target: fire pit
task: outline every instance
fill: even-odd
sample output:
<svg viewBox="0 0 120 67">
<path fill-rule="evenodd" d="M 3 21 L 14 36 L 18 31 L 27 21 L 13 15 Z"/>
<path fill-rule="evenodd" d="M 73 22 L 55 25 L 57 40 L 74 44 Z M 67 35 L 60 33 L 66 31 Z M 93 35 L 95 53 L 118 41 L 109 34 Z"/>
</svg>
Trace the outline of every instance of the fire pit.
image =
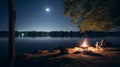
<svg viewBox="0 0 120 67">
<path fill-rule="evenodd" d="M 93 47 L 92 47 L 88 44 L 88 40 L 86 39 L 85 39 L 80 43 L 78 43 L 76 47 L 72 48 L 68 48 L 68 53 L 73 54 L 71 53 L 78 52 L 83 52 L 84 53 L 93 51 Z"/>
<path fill-rule="evenodd" d="M 88 44 L 85 48 L 85 46 L 81 46 L 82 51 L 88 51 Z"/>
<path fill-rule="evenodd" d="M 76 47 L 72 48 L 68 48 L 68 53 L 73 54 L 71 53 L 78 52 L 86 53 L 93 52 L 97 52 L 96 48 L 92 46 L 89 45 L 91 44 L 89 44 L 87 39 L 84 39 L 82 42 L 78 43 Z"/>
</svg>

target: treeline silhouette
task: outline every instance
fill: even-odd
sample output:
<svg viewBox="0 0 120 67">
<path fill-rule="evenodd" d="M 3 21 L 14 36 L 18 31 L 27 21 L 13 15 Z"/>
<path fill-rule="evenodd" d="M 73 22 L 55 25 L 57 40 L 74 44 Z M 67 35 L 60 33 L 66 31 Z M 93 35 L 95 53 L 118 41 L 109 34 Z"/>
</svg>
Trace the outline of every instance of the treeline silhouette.
<svg viewBox="0 0 120 67">
<path fill-rule="evenodd" d="M 48 32 L 42 31 L 36 32 L 38 31 L 15 31 L 15 36 L 18 37 L 49 37 L 47 36 L 54 37 L 81 37 L 85 36 L 90 37 L 100 37 L 113 36 L 120 36 L 120 32 L 106 32 L 92 31 L 81 32 L 77 31 L 54 31 Z M 8 37 L 8 33 L 10 32 L 6 31 L 0 31 L 0 37 Z"/>
</svg>

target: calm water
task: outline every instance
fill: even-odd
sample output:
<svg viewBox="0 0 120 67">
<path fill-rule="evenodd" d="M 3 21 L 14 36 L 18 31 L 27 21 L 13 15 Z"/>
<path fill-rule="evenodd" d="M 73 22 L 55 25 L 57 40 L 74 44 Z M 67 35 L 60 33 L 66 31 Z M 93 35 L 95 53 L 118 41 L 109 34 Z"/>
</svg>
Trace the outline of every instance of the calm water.
<svg viewBox="0 0 120 67">
<path fill-rule="evenodd" d="M 45 37 L 32 37 L 34 38 L 28 37 L 17 37 L 16 40 L 16 51 L 17 55 L 20 54 L 22 54 L 26 52 L 33 52 L 40 49 L 47 49 L 45 48 L 50 49 L 56 48 L 60 46 L 70 46 L 83 40 L 84 38 L 75 37 L 71 38 L 70 37 L 64 38 L 59 38 Z M 107 39 L 105 40 L 109 41 L 114 45 L 120 45 L 119 42 L 120 44 L 120 37 L 95 37 L 97 38 L 93 37 L 95 38 L 88 38 L 89 43 L 93 45 L 95 45 L 96 40 L 97 41 L 101 41 L 103 39 Z M 3 56 L 0 58 L 4 58 L 2 57 L 6 58 L 8 53 L 8 38 L 0 38 L 0 54 L 1 54 L 0 56 Z"/>
</svg>

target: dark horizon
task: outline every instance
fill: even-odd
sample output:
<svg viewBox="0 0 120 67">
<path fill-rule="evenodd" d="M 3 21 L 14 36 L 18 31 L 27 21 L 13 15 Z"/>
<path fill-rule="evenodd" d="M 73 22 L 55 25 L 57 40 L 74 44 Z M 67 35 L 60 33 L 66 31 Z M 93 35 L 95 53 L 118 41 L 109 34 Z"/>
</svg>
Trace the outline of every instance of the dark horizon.
<svg viewBox="0 0 120 67">
<path fill-rule="evenodd" d="M 19 37 L 101 37 L 114 36 L 118 36 L 119 38 L 120 34 L 120 30 L 119 32 L 107 32 L 93 31 L 80 32 L 78 31 L 53 31 L 49 32 L 41 31 L 15 31 L 15 33 L 16 35 L 14 36 Z M 0 31 L 0 37 L 8 37 L 9 35 L 8 36 L 9 31 Z"/>
</svg>

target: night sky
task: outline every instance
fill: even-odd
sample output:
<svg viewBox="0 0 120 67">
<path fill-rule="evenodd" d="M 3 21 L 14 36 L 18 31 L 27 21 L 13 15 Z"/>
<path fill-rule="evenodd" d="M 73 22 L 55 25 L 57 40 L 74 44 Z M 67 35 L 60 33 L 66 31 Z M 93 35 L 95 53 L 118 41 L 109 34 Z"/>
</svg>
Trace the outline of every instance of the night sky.
<svg viewBox="0 0 120 67">
<path fill-rule="evenodd" d="M 71 24 L 71 19 L 69 18 L 64 17 L 63 12 L 64 14 L 63 0 L 13 0 L 15 1 L 16 17 L 16 30 L 19 31 L 78 31 L 77 25 L 72 23 Z M 8 9 L 7 0 L 0 0 L 0 30 L 8 30 Z"/>
<path fill-rule="evenodd" d="M 65 0 L 14 0 L 16 12 L 16 30 L 19 31 L 78 31 L 77 25 L 72 23 L 71 22 L 71 18 L 64 17 L 64 12 L 63 1 Z M 0 0 L 0 31 L 7 30 L 8 30 L 8 7 L 7 0 Z M 116 27 L 116 28 L 111 29 L 111 31 L 120 31 L 120 27 Z"/>
</svg>

